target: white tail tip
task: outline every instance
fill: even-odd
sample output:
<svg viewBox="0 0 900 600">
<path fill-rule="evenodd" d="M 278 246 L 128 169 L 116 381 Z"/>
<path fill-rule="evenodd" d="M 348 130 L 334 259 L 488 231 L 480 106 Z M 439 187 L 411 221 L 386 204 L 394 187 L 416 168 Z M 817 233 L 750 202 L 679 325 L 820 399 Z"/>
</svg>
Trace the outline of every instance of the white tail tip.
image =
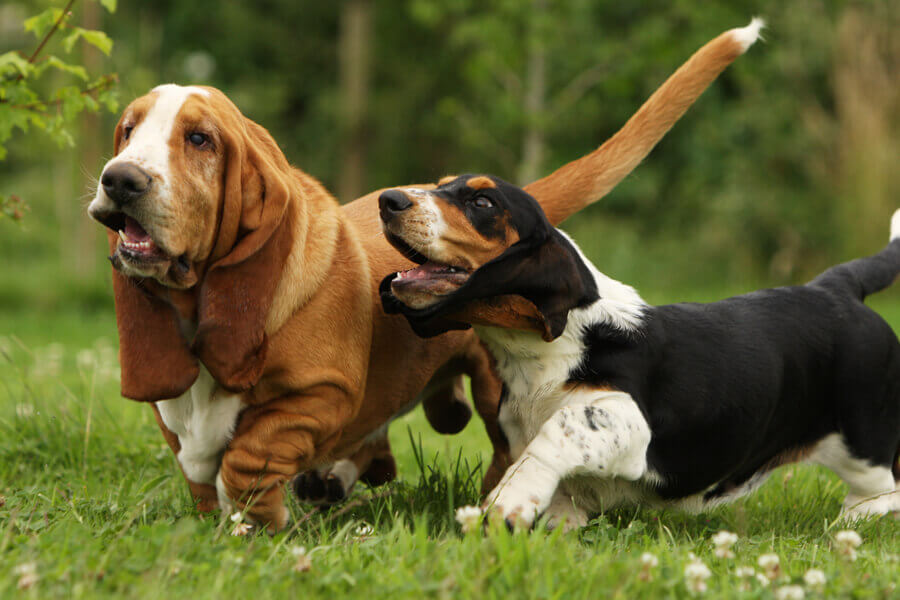
<svg viewBox="0 0 900 600">
<path fill-rule="evenodd" d="M 741 51 L 744 52 L 755 42 L 761 38 L 760 32 L 765 25 L 765 21 L 759 17 L 754 17 L 748 26 L 731 30 L 731 34 L 741 47 Z"/>
<path fill-rule="evenodd" d="M 893 215 L 891 222 L 891 230 L 890 241 L 900 238 L 900 209 L 898 209 Z"/>
</svg>

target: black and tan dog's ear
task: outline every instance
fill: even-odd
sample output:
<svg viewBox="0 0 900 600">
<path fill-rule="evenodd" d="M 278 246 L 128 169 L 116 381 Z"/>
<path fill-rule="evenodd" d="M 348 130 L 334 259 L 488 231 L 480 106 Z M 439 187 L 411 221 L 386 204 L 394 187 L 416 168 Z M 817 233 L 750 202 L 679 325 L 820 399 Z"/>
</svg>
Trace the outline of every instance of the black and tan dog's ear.
<svg viewBox="0 0 900 600">
<path fill-rule="evenodd" d="M 525 241 L 514 244 L 506 252 L 477 270 L 465 285 L 465 295 L 478 300 L 459 307 L 468 322 L 534 330 L 540 333 L 545 341 L 551 341 L 562 334 L 567 324 L 569 311 L 589 304 L 598 298 L 597 287 L 593 277 L 571 243 L 555 230 L 549 237 L 535 247 Z"/>
</svg>

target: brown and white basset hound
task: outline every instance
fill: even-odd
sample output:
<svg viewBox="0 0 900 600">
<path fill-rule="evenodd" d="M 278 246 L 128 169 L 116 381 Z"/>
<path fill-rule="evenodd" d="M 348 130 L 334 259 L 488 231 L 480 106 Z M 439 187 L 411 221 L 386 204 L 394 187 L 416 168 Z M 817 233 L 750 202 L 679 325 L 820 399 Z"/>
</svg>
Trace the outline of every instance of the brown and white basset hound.
<svg viewBox="0 0 900 600">
<path fill-rule="evenodd" d="M 500 391 L 487 353 L 470 332 L 452 332 L 430 341 L 416 336 L 402 317 L 384 314 L 377 289 L 384 276 L 413 266 L 390 246 L 381 232 L 377 203 L 380 190 L 342 207 L 315 179 L 290 165 L 268 131 L 244 116 L 223 93 L 210 87 L 162 85 L 129 104 L 115 129 L 115 156 L 105 166 L 89 214 L 108 228 L 120 349 L 122 395 L 151 403 L 161 430 L 175 454 L 200 510 L 244 508 L 251 519 L 276 531 L 288 523 L 282 484 L 304 472 L 299 485 L 308 496 L 341 496 L 358 477 L 378 484 L 395 476 L 385 430 L 392 419 L 422 400 L 431 423 L 439 430 L 458 431 L 470 415 L 461 383 L 463 373 L 472 377 L 472 397 L 496 451 L 483 486 L 490 490 L 508 465 L 508 448 L 496 421 Z M 702 48 L 661 87 L 612 139 L 595 151 L 527 187 L 555 224 L 604 195 L 635 167 L 716 76 L 743 51 L 725 33 Z M 336 494 L 323 485 L 338 483 Z"/>
</svg>

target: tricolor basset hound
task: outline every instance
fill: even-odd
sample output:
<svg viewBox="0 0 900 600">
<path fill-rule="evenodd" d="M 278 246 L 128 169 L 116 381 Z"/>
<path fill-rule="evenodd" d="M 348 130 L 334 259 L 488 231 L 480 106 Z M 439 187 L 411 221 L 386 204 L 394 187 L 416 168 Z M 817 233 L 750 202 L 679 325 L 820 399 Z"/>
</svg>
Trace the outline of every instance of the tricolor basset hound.
<svg viewBox="0 0 900 600">
<path fill-rule="evenodd" d="M 586 524 L 588 515 L 626 502 L 700 510 L 752 491 L 777 466 L 804 458 L 829 467 L 850 486 L 843 508 L 847 517 L 878 515 L 900 508 L 900 343 L 889 325 L 863 303 L 865 297 L 890 285 L 900 273 L 900 209 L 893 217 L 890 243 L 881 253 L 831 268 L 806 285 L 764 290 L 708 304 L 647 305 L 634 289 L 599 272 L 564 233 L 553 227 L 532 195 L 493 176 L 462 176 L 432 190 L 398 189 L 383 192 L 380 203 L 385 232 L 394 246 L 420 266 L 386 277 L 381 287 L 386 312 L 404 314 L 419 335 L 431 336 L 472 326 L 493 356 L 505 389 L 498 417 L 515 461 L 484 503 L 484 509 L 512 526 L 529 526 L 543 513 L 552 527 L 564 519 L 569 527 Z"/>
<path fill-rule="evenodd" d="M 163 85 L 128 105 L 115 129 L 115 156 L 105 166 L 88 213 L 108 228 L 119 339 L 123 397 L 152 402 L 158 424 L 175 454 L 200 510 L 245 508 L 249 518 L 276 531 L 288 522 L 282 484 L 302 473 L 295 483 L 299 494 L 313 500 L 340 500 L 359 477 L 376 484 L 390 479 L 395 471 L 385 432 L 390 421 L 422 400 L 431 423 L 441 431 L 459 431 L 471 415 L 460 377 L 471 376 L 473 400 L 496 451 L 485 478 L 485 490 L 498 481 L 509 462 L 505 441 L 495 420 L 501 391 L 488 354 L 471 332 L 452 332 L 435 340 L 423 340 L 399 317 L 382 312 L 378 287 L 384 276 L 413 265 L 390 247 L 380 230 L 377 192 L 342 207 L 315 179 L 290 165 L 269 132 L 243 115 L 223 93 L 210 87 Z M 625 126 L 598 150 L 528 187 L 556 223 L 603 195 L 630 172 L 718 74 L 753 42 L 746 35 L 727 32 L 706 45 L 665 82 Z"/>
</svg>

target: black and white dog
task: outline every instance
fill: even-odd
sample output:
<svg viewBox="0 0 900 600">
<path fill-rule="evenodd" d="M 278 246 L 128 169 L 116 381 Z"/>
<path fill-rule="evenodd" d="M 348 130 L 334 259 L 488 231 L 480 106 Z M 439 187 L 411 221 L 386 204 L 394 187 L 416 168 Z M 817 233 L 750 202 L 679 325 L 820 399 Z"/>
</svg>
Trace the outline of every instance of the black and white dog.
<svg viewBox="0 0 900 600">
<path fill-rule="evenodd" d="M 385 233 L 396 248 L 421 265 L 387 277 L 380 286 L 385 311 L 403 314 L 418 334 L 428 336 L 472 325 L 496 359 L 496 370 L 506 386 L 499 419 L 516 461 L 485 501 L 485 509 L 512 524 L 528 526 L 544 512 L 551 527 L 564 518 L 569 527 L 585 524 L 587 515 L 627 501 L 699 510 L 743 495 L 758 486 L 773 468 L 791 461 L 810 460 L 829 467 L 850 486 L 842 515 L 854 518 L 900 510 L 900 343 L 889 325 L 862 302 L 866 296 L 889 286 L 900 273 L 900 210 L 892 216 L 891 241 L 879 254 L 833 267 L 806 285 L 763 290 L 708 304 L 647 305 L 634 289 L 600 273 L 565 234 L 551 226 L 532 196 L 496 177 L 462 176 L 433 190 L 395 189 L 384 192 L 379 201 Z"/>
</svg>

